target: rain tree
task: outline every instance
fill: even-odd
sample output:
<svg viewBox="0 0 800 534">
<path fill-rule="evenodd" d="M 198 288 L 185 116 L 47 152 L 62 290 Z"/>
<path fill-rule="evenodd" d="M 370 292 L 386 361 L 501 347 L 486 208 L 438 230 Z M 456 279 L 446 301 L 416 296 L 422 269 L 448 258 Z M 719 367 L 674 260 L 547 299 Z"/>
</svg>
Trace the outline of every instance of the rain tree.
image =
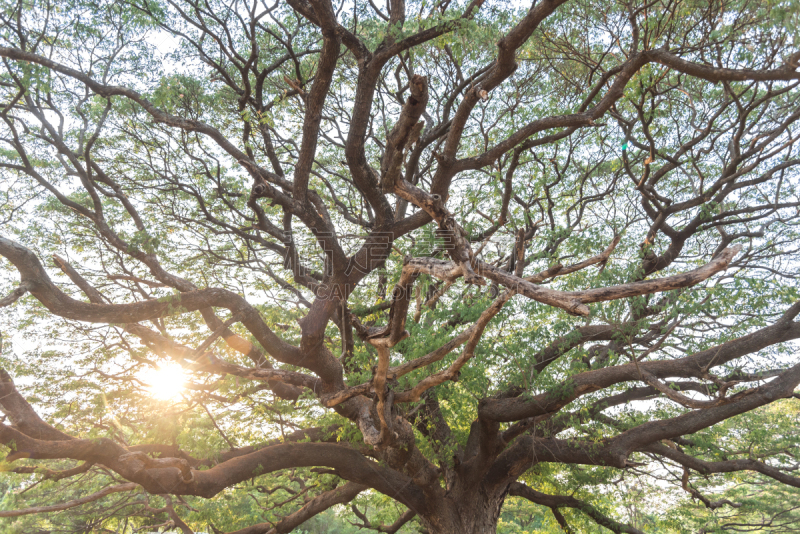
<svg viewBox="0 0 800 534">
<path fill-rule="evenodd" d="M 517 532 L 714 532 L 797 528 L 800 364 L 793 341 L 800 337 L 798 276 L 800 64 L 797 0 L 536 0 L 531 4 L 494 0 L 280 1 L 156 0 L 5 0 L 0 8 L 0 320 L 3 333 L 0 442 L 5 450 L 1 520 L 9 532 L 120 532 L 169 528 L 187 532 L 283 533 L 294 530 L 469 533 Z"/>
</svg>

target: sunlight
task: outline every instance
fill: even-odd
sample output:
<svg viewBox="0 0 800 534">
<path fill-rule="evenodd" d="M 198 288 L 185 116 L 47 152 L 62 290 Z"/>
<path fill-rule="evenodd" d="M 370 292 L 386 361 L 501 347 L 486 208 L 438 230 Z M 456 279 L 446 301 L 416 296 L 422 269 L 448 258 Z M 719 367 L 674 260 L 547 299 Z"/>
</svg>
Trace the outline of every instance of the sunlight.
<svg viewBox="0 0 800 534">
<path fill-rule="evenodd" d="M 170 362 L 155 368 L 148 369 L 139 374 L 138 378 L 147 385 L 147 388 L 153 398 L 161 400 L 172 400 L 178 398 L 185 388 L 185 376 L 183 368 L 179 364 Z"/>
</svg>

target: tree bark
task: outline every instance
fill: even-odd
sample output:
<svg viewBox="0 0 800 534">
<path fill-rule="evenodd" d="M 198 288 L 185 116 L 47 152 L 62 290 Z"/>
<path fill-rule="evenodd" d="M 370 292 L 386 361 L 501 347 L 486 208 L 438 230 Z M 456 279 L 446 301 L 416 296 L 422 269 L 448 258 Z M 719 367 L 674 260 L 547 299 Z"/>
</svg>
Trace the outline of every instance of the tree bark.
<svg viewBox="0 0 800 534">
<path fill-rule="evenodd" d="M 483 485 L 470 488 L 464 488 L 460 491 L 451 492 L 436 506 L 432 507 L 434 511 L 432 515 L 420 517 L 430 534 L 496 534 L 501 509 L 508 491 L 508 486 L 500 489 L 496 488 L 487 488 Z"/>
</svg>

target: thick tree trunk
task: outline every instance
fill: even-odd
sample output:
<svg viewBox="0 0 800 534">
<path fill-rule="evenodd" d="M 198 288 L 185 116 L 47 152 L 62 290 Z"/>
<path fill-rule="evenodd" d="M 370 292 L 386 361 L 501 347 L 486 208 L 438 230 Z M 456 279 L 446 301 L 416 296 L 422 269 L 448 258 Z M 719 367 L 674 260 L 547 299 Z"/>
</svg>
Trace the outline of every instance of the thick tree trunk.
<svg viewBox="0 0 800 534">
<path fill-rule="evenodd" d="M 422 518 L 424 523 L 430 534 L 495 534 L 500 513 L 507 492 L 507 488 L 501 492 L 494 491 L 488 492 L 483 488 L 477 488 L 473 493 L 465 494 L 448 495 L 437 509 L 434 515 Z"/>
</svg>

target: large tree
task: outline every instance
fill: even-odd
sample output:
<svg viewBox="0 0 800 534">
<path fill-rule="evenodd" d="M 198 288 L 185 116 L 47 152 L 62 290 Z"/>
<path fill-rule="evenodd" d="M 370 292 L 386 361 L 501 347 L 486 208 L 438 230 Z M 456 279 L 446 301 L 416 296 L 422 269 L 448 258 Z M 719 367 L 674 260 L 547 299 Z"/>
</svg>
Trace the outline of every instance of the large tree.
<svg viewBox="0 0 800 534">
<path fill-rule="evenodd" d="M 351 523 L 382 532 L 495 533 L 506 505 L 529 511 L 536 527 L 623 532 L 798 528 L 797 429 L 800 365 L 791 341 L 800 338 L 798 132 L 800 82 L 796 0 L 537 0 L 531 6 L 498 0 L 398 0 L 332 3 L 328 0 L 5 0 L 0 8 L 0 263 L 5 350 L 0 374 L 1 442 L 7 449 L 3 518 L 69 510 L 48 519 L 7 523 L 8 528 L 120 532 L 157 524 L 247 533 L 286 532 L 340 504 L 353 503 Z M 161 400 L 153 379 L 179 363 L 186 381 L 182 394 Z M 664 497 L 649 513 L 630 498 L 654 492 Z M 676 520 L 656 516 L 671 506 Z"/>
</svg>

